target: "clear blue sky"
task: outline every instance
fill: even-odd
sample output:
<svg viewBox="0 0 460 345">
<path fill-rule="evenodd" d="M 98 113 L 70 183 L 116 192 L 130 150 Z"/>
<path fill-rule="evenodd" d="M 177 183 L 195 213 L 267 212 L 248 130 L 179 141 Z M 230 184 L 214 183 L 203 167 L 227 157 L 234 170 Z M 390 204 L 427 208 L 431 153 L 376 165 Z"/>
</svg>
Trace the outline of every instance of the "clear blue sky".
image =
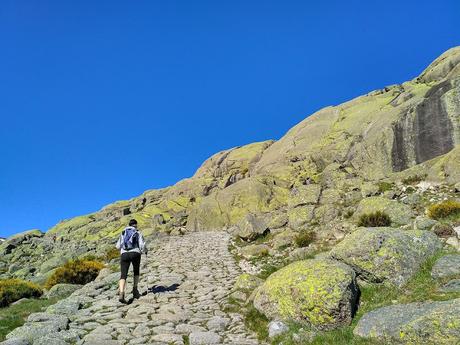
<svg viewBox="0 0 460 345">
<path fill-rule="evenodd" d="M 46 230 L 60 220 L 95 211 L 109 203 L 141 194 L 144 190 L 168 186 L 185 177 L 190 177 L 203 161 L 217 151 L 252 142 L 279 138 L 291 127 L 319 108 L 339 103 L 377 88 L 411 79 L 446 49 L 460 44 L 460 1 L 249 1 L 90 1 L 2 0 L 0 4 L 0 156 L 2 160 L 0 172 L 0 237 L 31 228 Z"/>
</svg>

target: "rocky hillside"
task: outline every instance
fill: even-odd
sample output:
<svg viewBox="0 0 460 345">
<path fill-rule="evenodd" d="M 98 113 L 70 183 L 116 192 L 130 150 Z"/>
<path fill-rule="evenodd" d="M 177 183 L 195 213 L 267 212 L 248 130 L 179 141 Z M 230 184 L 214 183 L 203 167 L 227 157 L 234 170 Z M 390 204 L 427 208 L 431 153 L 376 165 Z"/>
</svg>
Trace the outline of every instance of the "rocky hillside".
<svg viewBox="0 0 460 345">
<path fill-rule="evenodd" d="M 454 184 L 460 182 L 460 47 L 455 47 L 441 55 L 416 78 L 400 85 L 392 85 L 336 106 L 326 107 L 313 114 L 287 132 L 280 140 L 255 143 L 219 152 L 204 162 L 193 177 L 185 179 L 168 188 L 147 191 L 139 197 L 109 205 L 97 212 L 60 222 L 44 234 L 39 231 L 31 231 L 11 237 L 0 246 L 3 254 L 0 263 L 3 276 L 14 276 L 36 280 L 70 257 L 77 256 L 113 242 L 129 218 L 135 217 L 146 234 L 165 232 L 176 234 L 190 231 L 227 230 L 233 233 L 248 214 L 254 215 L 269 229 L 314 230 L 320 238 L 327 238 L 338 231 L 348 233 L 353 226 L 344 216 L 352 213 L 363 198 L 378 194 L 378 184 L 384 181 L 391 183 L 400 181 L 410 175 L 424 176 L 428 181 Z M 57 248 L 53 244 L 53 235 L 61 245 Z"/>
<path fill-rule="evenodd" d="M 160 343 L 186 343 L 182 335 L 197 340 L 189 344 L 231 343 L 238 337 L 251 344 L 259 343 L 245 326 L 255 331 L 265 322 L 271 338 L 282 337 L 288 343 L 340 343 L 365 344 L 352 339 L 367 339 L 366 344 L 457 344 L 460 340 L 460 210 L 460 46 L 446 51 L 413 80 L 372 92 L 340 105 L 321 109 L 291 129 L 278 141 L 268 140 L 222 151 L 207 159 L 193 176 L 165 189 L 147 191 L 138 197 L 109 205 L 97 212 L 63 221 L 47 231 L 31 230 L 13 236 L 0 243 L 0 278 L 20 278 L 43 284 L 57 268 L 71 259 L 106 252 L 130 218 L 135 218 L 147 239 L 157 244 L 157 253 L 182 253 L 180 258 L 161 257 L 169 275 L 181 272 L 179 293 L 165 298 L 176 309 L 194 316 L 193 327 L 180 323 L 188 320 L 164 318 L 166 326 L 152 325 L 157 314 L 146 306 L 146 315 L 138 315 L 146 341 L 151 338 Z M 108 302 L 116 289 L 117 274 L 106 269 L 107 280 L 102 276 L 61 303 L 71 305 L 79 317 L 64 314 L 66 329 L 56 328 L 54 337 L 69 336 L 80 344 L 90 344 L 100 326 L 114 344 L 128 341 L 105 324 L 121 321 L 116 302 Z M 28 343 L 38 344 L 33 335 L 40 322 L 50 322 L 57 317 L 51 306 L 50 313 L 31 317 L 31 321 L 10 336 L 13 340 L 28 331 L 31 335 Z M 211 304 L 216 316 L 237 320 L 231 330 L 222 325 L 222 335 L 205 333 L 214 329 L 205 323 L 210 321 L 203 317 Z M 210 281 L 193 297 L 184 281 L 196 279 L 195 270 Z M 153 283 L 162 270 L 151 262 L 143 267 Z M 191 273 L 180 264 L 187 254 L 197 251 L 195 259 Z M 87 319 L 92 308 L 102 315 L 103 323 Z M 210 247 L 219 248 L 218 255 L 223 262 L 216 266 Z M 215 300 L 207 301 L 209 291 L 216 291 Z M 184 332 L 198 326 L 200 335 Z M 239 311 L 246 314 L 246 325 L 239 318 Z M 231 267 L 227 272 L 220 272 L 218 265 Z M 154 300 L 158 309 L 162 300 L 161 296 Z M 267 341 L 267 335 L 259 335 L 259 342 Z M 142 309 L 150 300 L 141 300 Z M 225 292 L 212 284 L 225 286 Z"/>
</svg>

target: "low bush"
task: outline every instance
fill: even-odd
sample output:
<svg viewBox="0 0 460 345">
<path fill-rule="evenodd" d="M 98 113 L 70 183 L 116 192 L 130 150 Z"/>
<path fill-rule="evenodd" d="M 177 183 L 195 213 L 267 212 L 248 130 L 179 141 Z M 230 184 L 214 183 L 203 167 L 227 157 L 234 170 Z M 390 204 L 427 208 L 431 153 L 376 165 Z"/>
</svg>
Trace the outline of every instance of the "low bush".
<svg viewBox="0 0 460 345">
<path fill-rule="evenodd" d="M 315 233 L 312 231 L 301 231 L 295 238 L 295 242 L 298 248 L 299 247 L 306 247 L 315 241 Z"/>
<path fill-rule="evenodd" d="M 45 284 L 46 288 L 50 288 L 55 285 L 59 283 L 82 284 L 82 285 L 86 284 L 90 282 L 96 278 L 99 272 L 104 266 L 102 262 L 94 260 L 86 260 L 77 259 L 68 262 L 56 270 L 49 278 Z"/>
<path fill-rule="evenodd" d="M 402 180 L 402 183 L 407 185 L 414 184 L 418 183 L 424 180 L 426 180 L 425 179 L 427 175 L 425 174 L 421 174 L 423 175 L 411 175 L 407 177 Z"/>
<path fill-rule="evenodd" d="M 460 202 L 453 200 L 448 200 L 440 203 L 434 204 L 428 207 L 428 216 L 433 219 L 438 219 L 447 218 L 453 216 L 460 216 Z"/>
<path fill-rule="evenodd" d="M 40 297 L 43 292 L 41 288 L 37 285 L 33 283 L 26 281 L 18 279 L 2 279 L 0 282 L 0 307 L 4 307 L 22 298 Z"/>
<path fill-rule="evenodd" d="M 379 182 L 378 185 L 378 190 L 380 194 L 381 194 L 392 189 L 393 185 L 391 183 L 385 182 Z"/>
<path fill-rule="evenodd" d="M 390 226 L 391 224 L 391 218 L 385 213 L 381 211 L 377 211 L 375 212 L 361 215 L 358 220 L 358 226 L 367 227 L 379 227 Z"/>
<path fill-rule="evenodd" d="M 439 237 L 444 238 L 448 238 L 452 236 L 455 236 L 456 234 L 454 230 L 451 225 L 440 223 L 438 223 L 434 225 L 431 230 Z"/>
</svg>

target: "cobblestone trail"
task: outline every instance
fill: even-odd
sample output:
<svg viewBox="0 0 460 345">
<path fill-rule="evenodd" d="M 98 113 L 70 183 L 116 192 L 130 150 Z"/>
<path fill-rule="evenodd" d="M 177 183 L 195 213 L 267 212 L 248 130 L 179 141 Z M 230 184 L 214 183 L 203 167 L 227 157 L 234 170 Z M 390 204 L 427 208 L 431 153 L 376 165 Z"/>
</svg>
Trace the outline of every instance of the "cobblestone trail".
<svg viewBox="0 0 460 345">
<path fill-rule="evenodd" d="M 227 299 L 236 278 L 241 272 L 228 250 L 230 236 L 223 232 L 197 232 L 179 236 L 163 237 L 149 244 L 150 250 L 148 256 L 142 255 L 140 293 L 144 293 L 151 289 L 149 293 L 127 305 L 118 302 L 117 289 L 119 273 L 111 273 L 85 286 L 67 298 L 48 308 L 45 313 L 32 314 L 26 324 L 10 333 L 8 337 L 13 345 L 14 338 L 26 337 L 32 340 L 30 344 L 62 345 L 66 344 L 107 345 L 143 344 L 156 345 L 185 344 L 188 338 L 190 345 L 219 344 L 252 345 L 259 344 L 255 336 L 245 328 L 241 314 L 224 312 Z M 132 289 L 132 268 L 128 278 L 127 293 Z M 129 292 L 125 298 L 132 298 Z"/>
</svg>

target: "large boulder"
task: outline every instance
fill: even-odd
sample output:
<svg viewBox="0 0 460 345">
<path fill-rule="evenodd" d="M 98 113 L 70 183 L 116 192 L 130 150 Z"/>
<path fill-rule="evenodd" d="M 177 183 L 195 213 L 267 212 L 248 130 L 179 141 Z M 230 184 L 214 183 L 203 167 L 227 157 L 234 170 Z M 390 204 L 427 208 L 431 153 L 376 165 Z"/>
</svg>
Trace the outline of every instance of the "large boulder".
<svg viewBox="0 0 460 345">
<path fill-rule="evenodd" d="M 460 299 L 455 299 L 449 301 L 414 303 L 384 307 L 370 312 L 364 315 L 359 321 L 354 330 L 354 334 L 361 337 L 375 339 L 383 342 L 386 344 L 420 344 L 433 345 L 450 344 L 452 345 L 460 343 Z"/>
<path fill-rule="evenodd" d="M 354 232 L 346 236 L 343 241 L 334 247 L 330 253 L 331 258 L 341 261 L 351 266 L 357 272 L 359 276 L 365 280 L 378 283 L 388 281 L 398 286 L 402 286 L 415 274 L 426 259 L 436 253 L 442 246 L 436 235 L 428 231 L 416 230 L 404 231 L 399 229 L 387 228 L 360 228 Z"/>
<path fill-rule="evenodd" d="M 379 211 L 386 213 L 391 219 L 392 225 L 399 226 L 409 224 L 414 216 L 413 212 L 409 206 L 402 203 L 400 203 L 395 200 L 391 200 L 384 197 L 375 196 L 361 200 L 354 214 L 354 218 L 357 220 L 361 216 L 365 214 L 373 213 Z"/>
<path fill-rule="evenodd" d="M 69 320 L 66 316 L 62 315 L 57 315 L 45 313 L 33 313 L 28 317 L 27 321 L 23 326 L 16 328 L 5 337 L 8 339 L 12 339 L 17 338 L 22 339 L 26 339 L 31 343 L 35 341 L 52 333 L 56 333 L 67 329 Z"/>
<path fill-rule="evenodd" d="M 271 319 L 286 320 L 293 320 L 307 324 L 319 329 L 332 329 L 350 323 L 355 310 L 358 296 L 358 289 L 355 278 L 355 274 L 351 268 L 342 263 L 326 259 L 315 259 L 294 262 L 274 273 L 256 290 L 254 301 L 255 308 Z"/>
<path fill-rule="evenodd" d="M 240 238 L 246 241 L 253 241 L 259 237 L 264 235 L 269 232 L 269 230 L 264 220 L 252 214 L 247 214 L 237 225 L 238 229 L 237 234 Z"/>
<path fill-rule="evenodd" d="M 45 297 L 50 298 L 48 299 L 55 298 L 61 298 L 66 297 L 82 287 L 82 285 L 74 284 L 67 284 L 63 283 L 61 284 L 57 284 L 52 287 L 51 288 L 47 293 L 46 291 Z"/>
</svg>

